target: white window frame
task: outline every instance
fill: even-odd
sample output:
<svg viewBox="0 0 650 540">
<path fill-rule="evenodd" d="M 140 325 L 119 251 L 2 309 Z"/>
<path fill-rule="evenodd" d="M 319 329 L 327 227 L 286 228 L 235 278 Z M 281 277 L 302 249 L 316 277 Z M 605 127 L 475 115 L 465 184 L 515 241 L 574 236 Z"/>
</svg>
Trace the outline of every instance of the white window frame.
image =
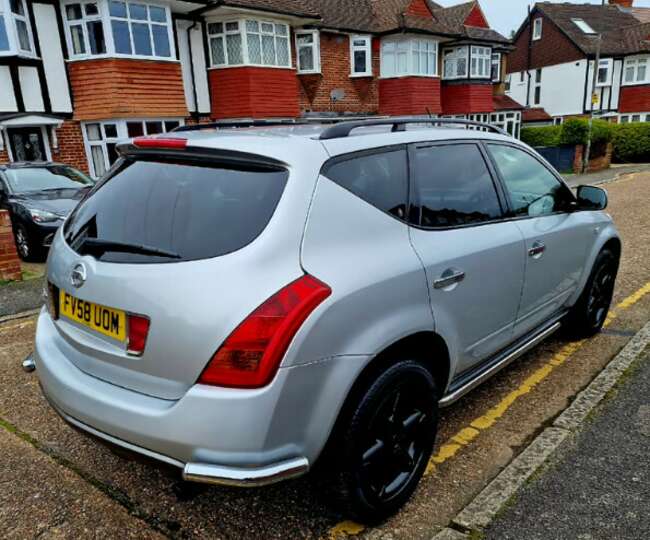
<svg viewBox="0 0 650 540">
<path fill-rule="evenodd" d="M 532 39 L 534 41 L 540 40 L 542 38 L 543 24 L 543 19 L 542 17 L 538 17 L 533 20 Z"/>
<path fill-rule="evenodd" d="M 208 69 L 220 69 L 247 66 L 253 66 L 274 69 L 292 69 L 293 65 L 291 41 L 291 29 L 288 23 L 284 21 L 272 19 L 253 17 L 232 17 L 223 19 L 209 19 L 207 22 L 208 33 L 207 37 L 208 41 L 209 55 L 210 65 Z M 259 33 L 262 34 L 261 28 L 263 24 L 272 24 L 274 27 L 273 35 L 275 41 L 279 38 L 286 39 L 288 52 L 288 63 L 285 65 L 272 65 L 261 63 L 254 63 L 250 61 L 248 45 L 248 32 L 246 28 L 246 21 L 254 21 L 258 23 L 260 29 Z M 242 63 L 229 63 L 225 36 L 228 34 L 238 34 L 241 36 L 242 58 Z M 225 63 L 219 64 L 214 63 L 212 43 L 213 39 L 221 39 L 223 44 Z M 210 24 L 223 23 L 223 33 L 210 33 Z M 238 22 L 238 30 L 226 30 L 226 24 Z M 277 25 L 284 26 L 287 35 L 281 35 L 277 33 Z M 277 63 L 277 45 L 274 50 Z M 271 34 L 264 32 L 264 36 Z M 263 48 L 260 55 L 263 56 Z"/>
<path fill-rule="evenodd" d="M 109 170 L 111 166 L 108 155 L 107 144 L 114 144 L 125 141 L 129 139 L 127 124 L 134 122 L 141 122 L 143 126 L 143 136 L 147 135 L 146 122 L 162 122 L 163 133 L 167 133 L 166 122 L 178 122 L 180 126 L 185 124 L 184 118 L 174 117 L 167 117 L 163 118 L 138 118 L 112 119 L 83 122 L 81 126 L 87 162 L 90 174 L 94 178 L 101 177 L 96 173 L 92 152 L 92 147 L 101 147 L 104 161 L 105 172 Z M 88 125 L 98 125 L 100 130 L 101 140 L 89 140 L 87 129 Z M 115 125 L 117 132 L 117 137 L 106 137 L 106 125 Z"/>
<path fill-rule="evenodd" d="M 137 4 L 147 6 L 147 12 L 149 6 L 165 9 L 166 19 L 165 23 L 154 22 L 149 20 L 145 21 L 136 20 L 132 22 L 147 24 L 151 30 L 151 26 L 166 26 L 170 52 L 170 56 L 156 56 L 152 32 L 150 30 L 150 39 L 152 55 L 145 55 L 135 54 L 133 44 L 133 35 L 130 25 L 130 19 L 121 18 L 110 16 L 109 9 L 109 0 L 61 0 L 61 9 L 65 36 L 70 60 L 78 60 L 104 58 L 121 58 L 138 59 L 171 62 L 178 62 L 171 10 L 169 6 L 157 0 L 136 1 L 124 0 L 117 0 L 129 4 Z M 84 4 L 97 4 L 103 28 L 106 53 L 100 54 L 91 54 L 88 40 L 86 22 L 92 20 L 98 20 L 97 16 L 85 17 Z M 126 22 L 129 26 L 129 36 L 132 50 L 131 54 L 116 52 L 112 26 L 113 19 Z M 84 42 L 86 50 L 85 54 L 75 54 L 72 40 L 72 36 L 70 27 L 82 23 Z M 68 21 L 66 14 L 66 5 L 81 4 L 83 15 L 82 20 Z"/>
<path fill-rule="evenodd" d="M 394 78 L 408 76 L 435 78 L 439 77 L 438 68 L 439 50 L 440 52 L 439 42 L 434 39 L 409 36 L 395 38 L 395 37 L 382 39 L 381 45 L 380 62 L 380 78 Z M 427 59 L 427 67 L 432 64 L 433 68 L 433 73 L 422 73 L 421 70 L 416 71 L 414 57 L 417 50 L 421 54 L 425 54 Z M 388 55 L 394 56 L 393 69 L 389 68 Z M 401 57 L 404 61 L 405 70 L 401 70 L 398 62 Z M 427 50 L 422 52 L 421 48 L 422 44 L 426 45 Z M 431 62 L 431 56 L 433 56 L 433 62 Z M 418 46 L 416 49 L 416 42 Z"/>
<path fill-rule="evenodd" d="M 587 22 L 580 18 L 572 18 L 571 21 L 584 33 L 590 35 L 596 34 L 595 30 L 590 26 Z"/>
<path fill-rule="evenodd" d="M 16 56 L 30 58 L 37 58 L 33 33 L 26 0 L 17 0 L 22 4 L 25 16 L 13 13 L 9 0 L 0 0 L 0 13 L 3 17 L 5 30 L 8 42 L 8 49 L 4 50 L 0 50 L 0 57 L 9 56 Z M 30 50 L 20 48 L 20 42 L 17 25 L 17 21 L 21 21 L 26 25 Z"/>
<path fill-rule="evenodd" d="M 650 56 L 643 56 L 641 57 L 626 57 L 624 62 L 623 71 L 622 85 L 627 86 L 643 84 L 650 84 Z M 628 70 L 631 70 L 632 76 L 632 80 L 627 80 Z M 644 72 L 644 77 L 639 76 L 643 68 Z"/>
<path fill-rule="evenodd" d="M 619 115 L 619 123 L 623 124 L 627 123 L 640 122 L 645 123 L 650 122 L 650 112 L 642 112 L 638 113 L 627 113 Z M 635 117 L 639 117 L 639 120 L 634 120 Z"/>
<path fill-rule="evenodd" d="M 521 111 L 498 111 L 490 114 L 490 124 L 500 128 L 508 132 L 514 137 L 518 139 L 520 138 L 521 121 Z"/>
<path fill-rule="evenodd" d="M 372 36 L 368 35 L 349 35 L 350 53 L 350 77 L 369 77 L 373 75 L 372 68 Z M 363 72 L 354 72 L 355 66 L 354 58 L 357 51 L 364 52 L 366 56 L 365 69 Z M 363 41 L 363 45 L 356 45 L 355 41 Z"/>
<path fill-rule="evenodd" d="M 302 74 L 317 74 L 321 73 L 320 39 L 320 32 L 317 30 L 298 30 L 295 34 L 296 61 L 297 73 Z M 303 49 L 311 49 L 313 60 L 313 69 L 303 69 L 300 63 L 300 51 Z M 312 43 L 304 44 L 299 44 L 299 38 L 305 36 L 312 36 Z"/>
<path fill-rule="evenodd" d="M 491 72 L 491 78 L 492 82 L 498 83 L 502 81 L 502 57 L 501 53 L 493 52 L 491 56 L 491 62 L 490 66 Z M 497 67 L 497 73 L 496 78 L 492 76 L 492 74 L 495 64 Z"/>
<path fill-rule="evenodd" d="M 443 50 L 443 80 L 465 79 L 469 78 L 469 46 L 456 46 L 458 47 L 447 48 Z M 458 73 L 458 62 L 461 60 L 465 60 L 465 67 L 464 72 Z M 453 69 L 448 76 L 447 72 L 448 65 Z"/>
<path fill-rule="evenodd" d="M 599 64 L 597 68 L 597 72 L 596 87 L 604 87 L 611 86 L 613 78 L 613 59 L 611 58 L 599 59 Z M 601 82 L 599 77 L 601 69 L 606 69 L 607 76 L 604 82 Z M 595 66 L 595 62 L 591 64 Z"/>
<path fill-rule="evenodd" d="M 470 48 L 470 78 L 485 79 L 491 79 L 492 49 L 486 46 L 478 46 L 472 45 Z"/>
</svg>

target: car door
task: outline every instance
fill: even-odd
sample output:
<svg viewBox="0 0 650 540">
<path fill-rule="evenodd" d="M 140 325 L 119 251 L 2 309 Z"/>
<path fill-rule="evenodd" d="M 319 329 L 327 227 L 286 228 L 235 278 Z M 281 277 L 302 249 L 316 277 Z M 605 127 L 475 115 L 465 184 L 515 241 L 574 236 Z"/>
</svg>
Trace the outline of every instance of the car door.
<svg viewBox="0 0 650 540">
<path fill-rule="evenodd" d="M 575 291 L 584 270 L 587 249 L 594 239 L 593 228 L 581 213 L 572 212 L 572 204 L 575 198 L 568 187 L 537 156 L 525 149 L 517 146 L 499 143 L 488 143 L 487 147 L 508 198 L 510 215 L 524 236 L 526 253 L 526 271 L 523 292 L 515 329 L 515 337 L 521 336 L 561 311 L 563 307 Z"/>
<path fill-rule="evenodd" d="M 507 345 L 511 339 L 523 284 L 525 262 L 522 233 L 516 224 L 503 219 L 503 204 L 499 189 L 491 174 L 487 157 L 477 142 L 460 142 L 413 145 L 410 149 L 411 179 L 411 242 L 425 267 L 436 330 L 446 340 L 453 358 L 457 358 L 456 374 L 468 370 Z"/>
</svg>

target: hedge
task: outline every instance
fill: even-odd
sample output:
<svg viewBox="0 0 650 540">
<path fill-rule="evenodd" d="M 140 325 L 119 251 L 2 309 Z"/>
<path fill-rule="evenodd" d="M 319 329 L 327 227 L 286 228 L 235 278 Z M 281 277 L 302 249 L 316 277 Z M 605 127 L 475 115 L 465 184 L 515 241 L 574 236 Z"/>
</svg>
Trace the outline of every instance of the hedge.
<svg viewBox="0 0 650 540">
<path fill-rule="evenodd" d="M 522 141 L 532 147 L 552 147 L 560 145 L 560 141 L 562 126 L 558 125 L 556 126 L 534 127 L 522 127 L 520 136 Z"/>
<path fill-rule="evenodd" d="M 560 139 L 560 143 L 564 145 L 571 145 L 586 144 L 588 139 L 589 129 L 589 124 L 588 120 L 575 118 L 571 118 L 566 120 L 562 125 L 562 131 Z M 612 141 L 615 125 L 603 120 L 594 120 L 592 127 L 592 144 L 601 143 L 606 143 Z"/>
<path fill-rule="evenodd" d="M 617 125 L 613 134 L 614 158 L 617 162 L 650 162 L 650 123 L 631 123 Z"/>
</svg>

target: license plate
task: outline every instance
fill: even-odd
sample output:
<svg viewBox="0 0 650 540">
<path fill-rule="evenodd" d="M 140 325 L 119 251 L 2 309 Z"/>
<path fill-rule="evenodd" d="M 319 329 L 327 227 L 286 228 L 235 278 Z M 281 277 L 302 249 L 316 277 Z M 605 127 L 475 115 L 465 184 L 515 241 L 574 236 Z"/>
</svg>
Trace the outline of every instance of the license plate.
<svg viewBox="0 0 650 540">
<path fill-rule="evenodd" d="M 73 296 L 61 289 L 59 307 L 60 314 L 72 320 L 93 330 L 122 342 L 126 341 L 126 312 L 79 299 Z"/>
</svg>

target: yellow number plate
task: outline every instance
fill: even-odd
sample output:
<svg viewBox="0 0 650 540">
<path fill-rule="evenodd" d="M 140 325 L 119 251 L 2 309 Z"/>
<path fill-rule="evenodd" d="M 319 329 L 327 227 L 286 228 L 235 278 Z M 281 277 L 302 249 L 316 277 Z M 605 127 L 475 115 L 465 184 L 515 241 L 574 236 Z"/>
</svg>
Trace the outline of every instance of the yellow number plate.
<svg viewBox="0 0 650 540">
<path fill-rule="evenodd" d="M 120 341 L 126 341 L 126 312 L 78 299 L 61 289 L 60 294 L 59 308 L 60 314 L 76 322 L 105 335 Z"/>
</svg>

